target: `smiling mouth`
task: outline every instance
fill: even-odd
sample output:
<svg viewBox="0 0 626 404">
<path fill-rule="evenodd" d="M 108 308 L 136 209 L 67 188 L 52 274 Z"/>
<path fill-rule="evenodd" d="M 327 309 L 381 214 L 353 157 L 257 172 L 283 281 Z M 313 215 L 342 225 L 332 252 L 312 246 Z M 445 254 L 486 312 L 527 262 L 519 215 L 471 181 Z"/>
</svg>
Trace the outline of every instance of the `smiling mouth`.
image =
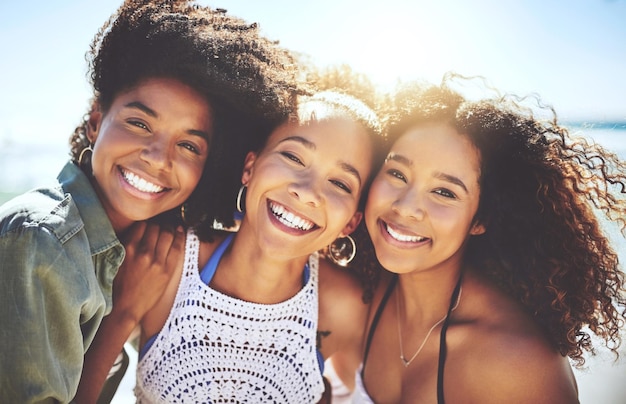
<svg viewBox="0 0 626 404">
<path fill-rule="evenodd" d="M 383 222 L 385 229 L 390 237 L 400 242 L 409 243 L 417 243 L 422 242 L 428 240 L 428 238 L 414 235 L 409 235 L 400 233 L 399 231 L 395 230 L 385 222 Z"/>
<path fill-rule="evenodd" d="M 158 185 L 150 182 L 129 171 L 120 168 L 120 171 L 123 177 L 129 185 L 138 190 L 145 193 L 151 193 L 156 194 L 165 191 L 167 188 Z"/>
<path fill-rule="evenodd" d="M 283 206 L 271 201 L 268 204 L 270 210 L 279 222 L 288 227 L 291 228 L 304 231 L 308 231 L 312 229 L 317 226 L 312 222 L 308 220 L 298 216 L 286 210 Z"/>
</svg>

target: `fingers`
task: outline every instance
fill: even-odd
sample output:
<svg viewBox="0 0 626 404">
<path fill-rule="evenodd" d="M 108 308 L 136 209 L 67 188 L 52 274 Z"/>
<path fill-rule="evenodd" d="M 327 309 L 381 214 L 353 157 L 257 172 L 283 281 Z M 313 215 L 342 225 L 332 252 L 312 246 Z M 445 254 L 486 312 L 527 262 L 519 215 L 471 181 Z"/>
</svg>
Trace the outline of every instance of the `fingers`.
<svg viewBox="0 0 626 404">
<path fill-rule="evenodd" d="M 183 230 L 180 226 L 174 230 L 162 227 L 155 224 L 149 223 L 143 226 L 143 233 L 138 241 L 140 231 L 139 229 L 131 235 L 136 240 L 136 259 L 144 260 L 144 265 L 160 269 L 167 273 L 173 272 L 177 264 L 182 262 L 182 257 L 184 253 L 185 234 Z"/>
<path fill-rule="evenodd" d="M 120 238 L 122 242 L 126 248 L 130 247 L 132 248 L 139 243 L 143 236 L 147 226 L 147 222 L 137 222 Z"/>
<path fill-rule="evenodd" d="M 142 222 L 134 225 L 124 236 L 124 243 L 126 250 L 126 261 L 145 267 L 151 267 L 155 266 L 160 267 L 168 266 L 167 273 L 170 270 L 169 265 L 176 265 L 177 261 L 184 250 L 185 234 L 181 226 L 175 229 L 165 228 L 153 223 Z"/>
<path fill-rule="evenodd" d="M 159 225 L 152 223 L 146 223 L 145 230 L 138 245 L 138 253 L 147 257 L 151 257 L 150 261 L 158 261 L 159 259 L 158 250 L 159 252 L 159 241 L 163 242 L 162 239 L 162 230 Z"/>
<path fill-rule="evenodd" d="M 175 239 L 175 231 L 170 229 L 160 228 L 157 227 L 158 234 L 156 234 L 155 247 L 154 251 L 155 259 L 158 263 L 165 264 L 170 253 L 173 244 Z"/>
<path fill-rule="evenodd" d="M 182 266 L 184 257 L 186 235 L 182 227 L 178 226 L 175 231 L 173 241 L 171 245 L 169 253 L 167 257 L 166 268 L 169 272 L 173 272 L 174 268 L 178 266 Z"/>
</svg>

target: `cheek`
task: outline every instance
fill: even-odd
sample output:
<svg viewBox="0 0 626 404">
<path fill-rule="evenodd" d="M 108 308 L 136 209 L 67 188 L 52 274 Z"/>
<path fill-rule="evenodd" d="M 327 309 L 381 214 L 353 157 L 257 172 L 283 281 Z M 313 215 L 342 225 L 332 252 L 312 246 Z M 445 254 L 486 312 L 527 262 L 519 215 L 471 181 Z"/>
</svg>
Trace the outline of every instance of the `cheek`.
<svg viewBox="0 0 626 404">
<path fill-rule="evenodd" d="M 451 229 L 463 226 L 464 218 L 464 212 L 461 212 L 457 209 L 430 201 L 427 208 L 428 215 L 430 216 L 431 220 L 435 221 L 445 228 Z"/>
<path fill-rule="evenodd" d="M 186 192 L 191 193 L 195 189 L 199 182 L 204 168 L 205 162 L 204 160 L 196 162 L 191 162 L 187 161 L 174 163 L 179 167 L 177 167 L 178 177 L 180 180 L 181 188 L 184 188 Z"/>
<path fill-rule="evenodd" d="M 93 171 L 94 175 L 101 174 L 105 169 L 105 165 L 112 164 L 112 161 L 117 154 L 113 148 L 109 144 L 106 137 L 102 137 L 102 140 L 93 145 L 93 152 L 91 158 L 91 167 Z M 109 164 L 107 161 L 111 161 Z"/>
<path fill-rule="evenodd" d="M 387 182 L 380 180 L 375 180 L 371 185 L 367 199 L 366 206 L 366 210 L 379 210 L 385 207 L 390 208 L 392 203 L 394 193 L 394 189 L 389 186 Z"/>
<path fill-rule="evenodd" d="M 346 225 L 356 212 L 358 203 L 358 199 L 341 195 L 336 192 L 338 191 L 330 190 L 325 199 L 329 205 L 328 210 L 333 222 L 342 228 Z"/>
<path fill-rule="evenodd" d="M 428 213 L 430 217 L 436 220 L 441 223 L 449 223 L 453 224 L 458 221 L 459 212 L 449 207 L 429 201 L 427 208 Z"/>
<path fill-rule="evenodd" d="M 369 192 L 364 214 L 365 223 L 367 228 L 370 233 L 374 230 L 374 226 L 376 226 L 376 222 L 380 212 L 384 210 L 387 205 L 390 207 L 391 203 L 387 201 L 389 193 L 386 196 L 383 187 L 379 183 L 373 182 Z"/>
<path fill-rule="evenodd" d="M 101 161 L 129 155 L 141 149 L 141 144 L 139 140 L 134 137 L 112 129 L 103 128 L 100 132 L 96 141 L 93 146 L 94 152 L 94 158 Z"/>
<path fill-rule="evenodd" d="M 466 211 L 460 211 L 444 206 L 434 204 L 428 210 L 430 217 L 433 222 L 438 224 L 438 227 L 442 233 L 446 233 L 451 237 L 458 237 L 463 239 L 468 236 L 471 225 L 472 216 Z"/>
</svg>

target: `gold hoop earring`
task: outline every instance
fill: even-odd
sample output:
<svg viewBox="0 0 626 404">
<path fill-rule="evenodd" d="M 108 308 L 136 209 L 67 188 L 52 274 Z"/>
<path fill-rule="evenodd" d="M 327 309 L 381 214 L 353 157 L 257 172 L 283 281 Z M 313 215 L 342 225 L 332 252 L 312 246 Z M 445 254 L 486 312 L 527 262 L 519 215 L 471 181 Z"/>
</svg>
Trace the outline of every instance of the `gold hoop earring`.
<svg viewBox="0 0 626 404">
<path fill-rule="evenodd" d="M 246 185 L 242 185 L 240 189 L 239 190 L 236 201 L 236 208 L 239 213 L 244 213 L 245 211 L 245 199 L 247 187 Z"/>
<path fill-rule="evenodd" d="M 328 252 L 327 256 L 331 261 L 340 266 L 345 267 L 355 258 L 357 249 L 356 244 L 353 238 L 349 235 L 338 238 L 334 241 L 328 246 Z"/>
<path fill-rule="evenodd" d="M 81 151 L 78 158 L 78 165 L 81 166 L 84 164 L 91 164 L 91 156 L 93 153 L 93 149 L 91 144 L 90 144 Z M 90 152 L 89 156 L 87 156 L 87 152 Z"/>
</svg>

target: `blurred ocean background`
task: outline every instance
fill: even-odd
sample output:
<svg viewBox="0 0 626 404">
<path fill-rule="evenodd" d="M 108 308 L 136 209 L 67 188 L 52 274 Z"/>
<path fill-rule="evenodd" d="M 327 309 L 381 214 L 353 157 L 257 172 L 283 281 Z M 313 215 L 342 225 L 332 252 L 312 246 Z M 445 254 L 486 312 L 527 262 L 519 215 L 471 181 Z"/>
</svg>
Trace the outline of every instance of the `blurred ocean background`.
<svg viewBox="0 0 626 404">
<path fill-rule="evenodd" d="M 68 159 L 69 146 L 62 142 L 58 144 L 36 143 L 0 138 L 0 204 L 14 196 L 35 187 L 44 185 L 53 180 Z M 579 387 L 581 404 L 626 404 L 626 335 L 625 343 L 621 350 L 622 356 L 617 363 L 611 353 L 602 348 L 598 349 L 597 355 L 588 359 L 585 369 L 575 371 Z M 585 136 L 604 146 L 626 160 L 626 123 L 590 122 L 567 124 L 572 134 Z M 130 367 L 112 403 L 123 404 L 135 402 L 132 390 L 134 383 L 134 369 L 136 365 L 136 355 L 132 347 L 126 346 L 131 358 Z M 626 239 L 620 235 L 619 230 L 614 224 L 608 223 L 606 228 L 619 254 L 622 263 L 626 263 Z"/>
</svg>

